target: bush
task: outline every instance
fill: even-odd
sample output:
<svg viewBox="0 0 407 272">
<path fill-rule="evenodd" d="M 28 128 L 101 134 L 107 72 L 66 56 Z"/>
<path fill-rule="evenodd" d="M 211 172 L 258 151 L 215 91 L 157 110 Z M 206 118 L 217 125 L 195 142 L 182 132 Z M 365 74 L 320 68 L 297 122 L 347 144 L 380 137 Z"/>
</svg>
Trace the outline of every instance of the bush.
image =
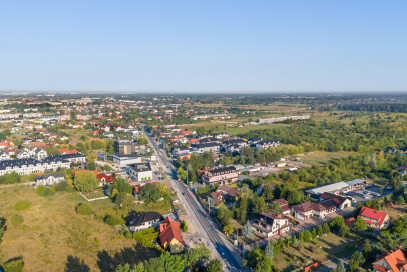
<svg viewBox="0 0 407 272">
<path fill-rule="evenodd" d="M 116 215 L 110 215 L 106 216 L 106 217 L 104 221 L 108 224 L 112 226 L 119 225 L 124 223 L 124 220 L 120 217 Z"/>
<path fill-rule="evenodd" d="M 56 192 L 60 192 L 67 191 L 67 189 L 68 185 L 66 181 L 62 181 L 62 182 L 55 184 L 55 190 Z"/>
<path fill-rule="evenodd" d="M 188 230 L 188 226 L 185 220 L 183 220 L 181 224 L 181 226 L 184 232 L 187 232 Z"/>
<path fill-rule="evenodd" d="M 11 219 L 12 224 L 15 226 L 22 224 L 24 222 L 24 218 L 20 215 L 18 214 L 14 214 Z"/>
<path fill-rule="evenodd" d="M 14 209 L 17 211 L 22 211 L 28 209 L 31 205 L 31 203 L 30 202 L 25 200 L 20 200 L 22 201 L 18 201 L 14 206 Z"/>
<path fill-rule="evenodd" d="M 92 210 L 89 204 L 85 203 L 80 203 L 82 204 L 77 205 L 76 210 L 77 213 L 81 215 L 88 215 L 90 214 Z"/>
<path fill-rule="evenodd" d="M 4 271 L 7 272 L 22 272 L 23 270 L 24 264 L 21 258 L 16 260 L 12 260 L 3 265 Z"/>
<path fill-rule="evenodd" d="M 128 239 L 132 239 L 133 237 L 131 233 L 132 232 L 126 231 L 125 233 L 125 237 Z"/>
<path fill-rule="evenodd" d="M 37 194 L 43 197 L 47 197 L 53 195 L 53 191 L 49 188 L 42 185 L 39 185 L 37 188 Z"/>
</svg>

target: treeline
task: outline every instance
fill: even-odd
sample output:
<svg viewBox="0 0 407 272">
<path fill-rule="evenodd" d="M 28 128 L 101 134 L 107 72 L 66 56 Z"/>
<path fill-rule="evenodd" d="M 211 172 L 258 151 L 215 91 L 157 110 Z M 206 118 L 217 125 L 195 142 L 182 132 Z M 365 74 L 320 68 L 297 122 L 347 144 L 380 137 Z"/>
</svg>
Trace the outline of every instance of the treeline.
<svg viewBox="0 0 407 272">
<path fill-rule="evenodd" d="M 407 113 L 407 104 L 405 103 L 399 103 L 395 104 L 391 103 L 384 103 L 380 104 L 348 104 L 338 105 L 337 108 L 338 110 L 353 111 L 360 111 L 379 112 L 384 112 L 403 113 Z"/>
<path fill-rule="evenodd" d="M 305 123 L 303 122 L 295 123 L 289 126 L 268 128 L 264 129 L 254 130 L 238 135 L 244 138 L 249 139 L 256 136 L 266 139 L 278 139 L 281 143 L 304 147 L 304 152 L 319 150 L 331 152 L 342 151 L 352 151 L 366 153 L 385 149 L 389 147 L 400 148 L 405 148 L 407 141 L 407 124 L 403 123 L 393 123 L 387 120 L 373 121 L 367 122 L 355 121 L 349 124 L 337 122 L 332 122 L 311 120 Z"/>
</svg>

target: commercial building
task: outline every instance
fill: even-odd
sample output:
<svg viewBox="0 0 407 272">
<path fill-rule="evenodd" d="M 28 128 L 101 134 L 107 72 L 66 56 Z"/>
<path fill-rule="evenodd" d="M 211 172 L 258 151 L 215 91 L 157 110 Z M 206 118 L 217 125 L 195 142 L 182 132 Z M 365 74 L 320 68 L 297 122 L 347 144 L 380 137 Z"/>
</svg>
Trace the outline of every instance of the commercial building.
<svg viewBox="0 0 407 272">
<path fill-rule="evenodd" d="M 237 182 L 238 180 L 238 173 L 237 169 L 233 166 L 227 166 L 229 167 L 217 168 L 213 169 L 204 171 L 203 175 L 202 176 L 202 181 L 207 185 L 211 185 L 215 184 L 224 185 Z"/>
<path fill-rule="evenodd" d="M 152 179 L 153 175 L 152 170 L 150 164 L 146 163 L 136 163 L 138 164 L 129 165 L 127 166 L 127 170 L 128 174 L 132 177 L 133 180 L 138 181 L 147 181 Z"/>
</svg>

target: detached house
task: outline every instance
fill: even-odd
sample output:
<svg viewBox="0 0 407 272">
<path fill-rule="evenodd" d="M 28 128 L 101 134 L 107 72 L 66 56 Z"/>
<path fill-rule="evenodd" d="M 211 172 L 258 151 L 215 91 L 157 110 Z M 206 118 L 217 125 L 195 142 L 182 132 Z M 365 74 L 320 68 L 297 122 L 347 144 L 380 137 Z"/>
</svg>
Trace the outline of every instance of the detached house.
<svg viewBox="0 0 407 272">
<path fill-rule="evenodd" d="M 275 202 L 279 204 L 283 215 L 289 215 L 291 211 L 291 208 L 288 202 L 284 199 L 279 199 L 272 201 Z"/>
<path fill-rule="evenodd" d="M 62 174 L 50 174 L 48 175 L 44 175 L 35 177 L 36 185 L 37 186 L 41 185 L 46 186 L 51 186 L 55 184 L 59 183 L 65 180 L 65 176 Z"/>
<path fill-rule="evenodd" d="M 384 212 L 372 209 L 367 207 L 363 207 L 360 212 L 359 216 L 363 217 L 366 223 L 370 225 L 372 228 L 379 229 L 387 229 L 389 225 L 390 218 L 388 214 Z"/>
<path fill-rule="evenodd" d="M 376 261 L 372 263 L 372 267 L 374 272 L 406 272 L 407 270 L 407 260 L 405 256 L 402 251 L 399 248 L 398 250 L 379 256 L 378 257 Z"/>
<path fill-rule="evenodd" d="M 275 147 L 280 146 L 280 142 L 277 140 L 264 140 L 266 141 L 261 141 L 256 144 L 256 148 L 260 148 L 265 150 L 269 148 L 270 147 Z"/>
<path fill-rule="evenodd" d="M 162 216 L 160 213 L 156 212 L 141 212 L 139 213 L 133 213 L 130 217 L 128 221 L 129 228 L 128 226 L 129 231 L 134 232 L 143 230 L 149 228 L 153 227 L 157 227 L 162 220 Z"/>
<path fill-rule="evenodd" d="M 262 235 L 268 238 L 274 235 L 280 235 L 284 233 L 289 231 L 291 226 L 289 223 L 289 219 L 283 215 L 276 215 L 272 213 L 261 213 L 256 221 L 251 225 L 254 230 L 261 235 Z"/>
<path fill-rule="evenodd" d="M 10 160 L 11 158 L 10 154 L 4 151 L 5 150 L 0 150 L 0 161 L 6 160 Z"/>
<path fill-rule="evenodd" d="M 183 251 L 186 245 L 183 239 L 180 227 L 180 223 L 175 221 L 169 217 L 167 217 L 159 226 L 159 230 L 160 232 L 159 237 L 161 245 L 164 249 L 168 249 L 171 253 L 178 253 Z"/>
</svg>

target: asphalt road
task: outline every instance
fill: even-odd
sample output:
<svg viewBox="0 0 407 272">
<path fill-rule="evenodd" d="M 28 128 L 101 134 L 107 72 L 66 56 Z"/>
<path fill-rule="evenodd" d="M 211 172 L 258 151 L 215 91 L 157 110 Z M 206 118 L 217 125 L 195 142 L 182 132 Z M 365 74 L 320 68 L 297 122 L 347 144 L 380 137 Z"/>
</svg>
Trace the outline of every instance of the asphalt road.
<svg viewBox="0 0 407 272">
<path fill-rule="evenodd" d="M 239 256 L 233 253 L 228 247 L 229 242 L 226 241 L 219 232 L 218 228 L 207 213 L 198 202 L 194 195 L 190 191 L 185 184 L 172 178 L 173 174 L 176 170 L 164 153 L 159 147 L 148 131 L 144 129 L 144 132 L 147 137 L 151 147 L 154 149 L 156 154 L 172 185 L 177 192 L 186 209 L 191 217 L 198 231 L 206 234 L 209 248 L 215 249 L 218 253 L 217 255 L 229 271 L 239 271 L 243 270 Z"/>
</svg>

